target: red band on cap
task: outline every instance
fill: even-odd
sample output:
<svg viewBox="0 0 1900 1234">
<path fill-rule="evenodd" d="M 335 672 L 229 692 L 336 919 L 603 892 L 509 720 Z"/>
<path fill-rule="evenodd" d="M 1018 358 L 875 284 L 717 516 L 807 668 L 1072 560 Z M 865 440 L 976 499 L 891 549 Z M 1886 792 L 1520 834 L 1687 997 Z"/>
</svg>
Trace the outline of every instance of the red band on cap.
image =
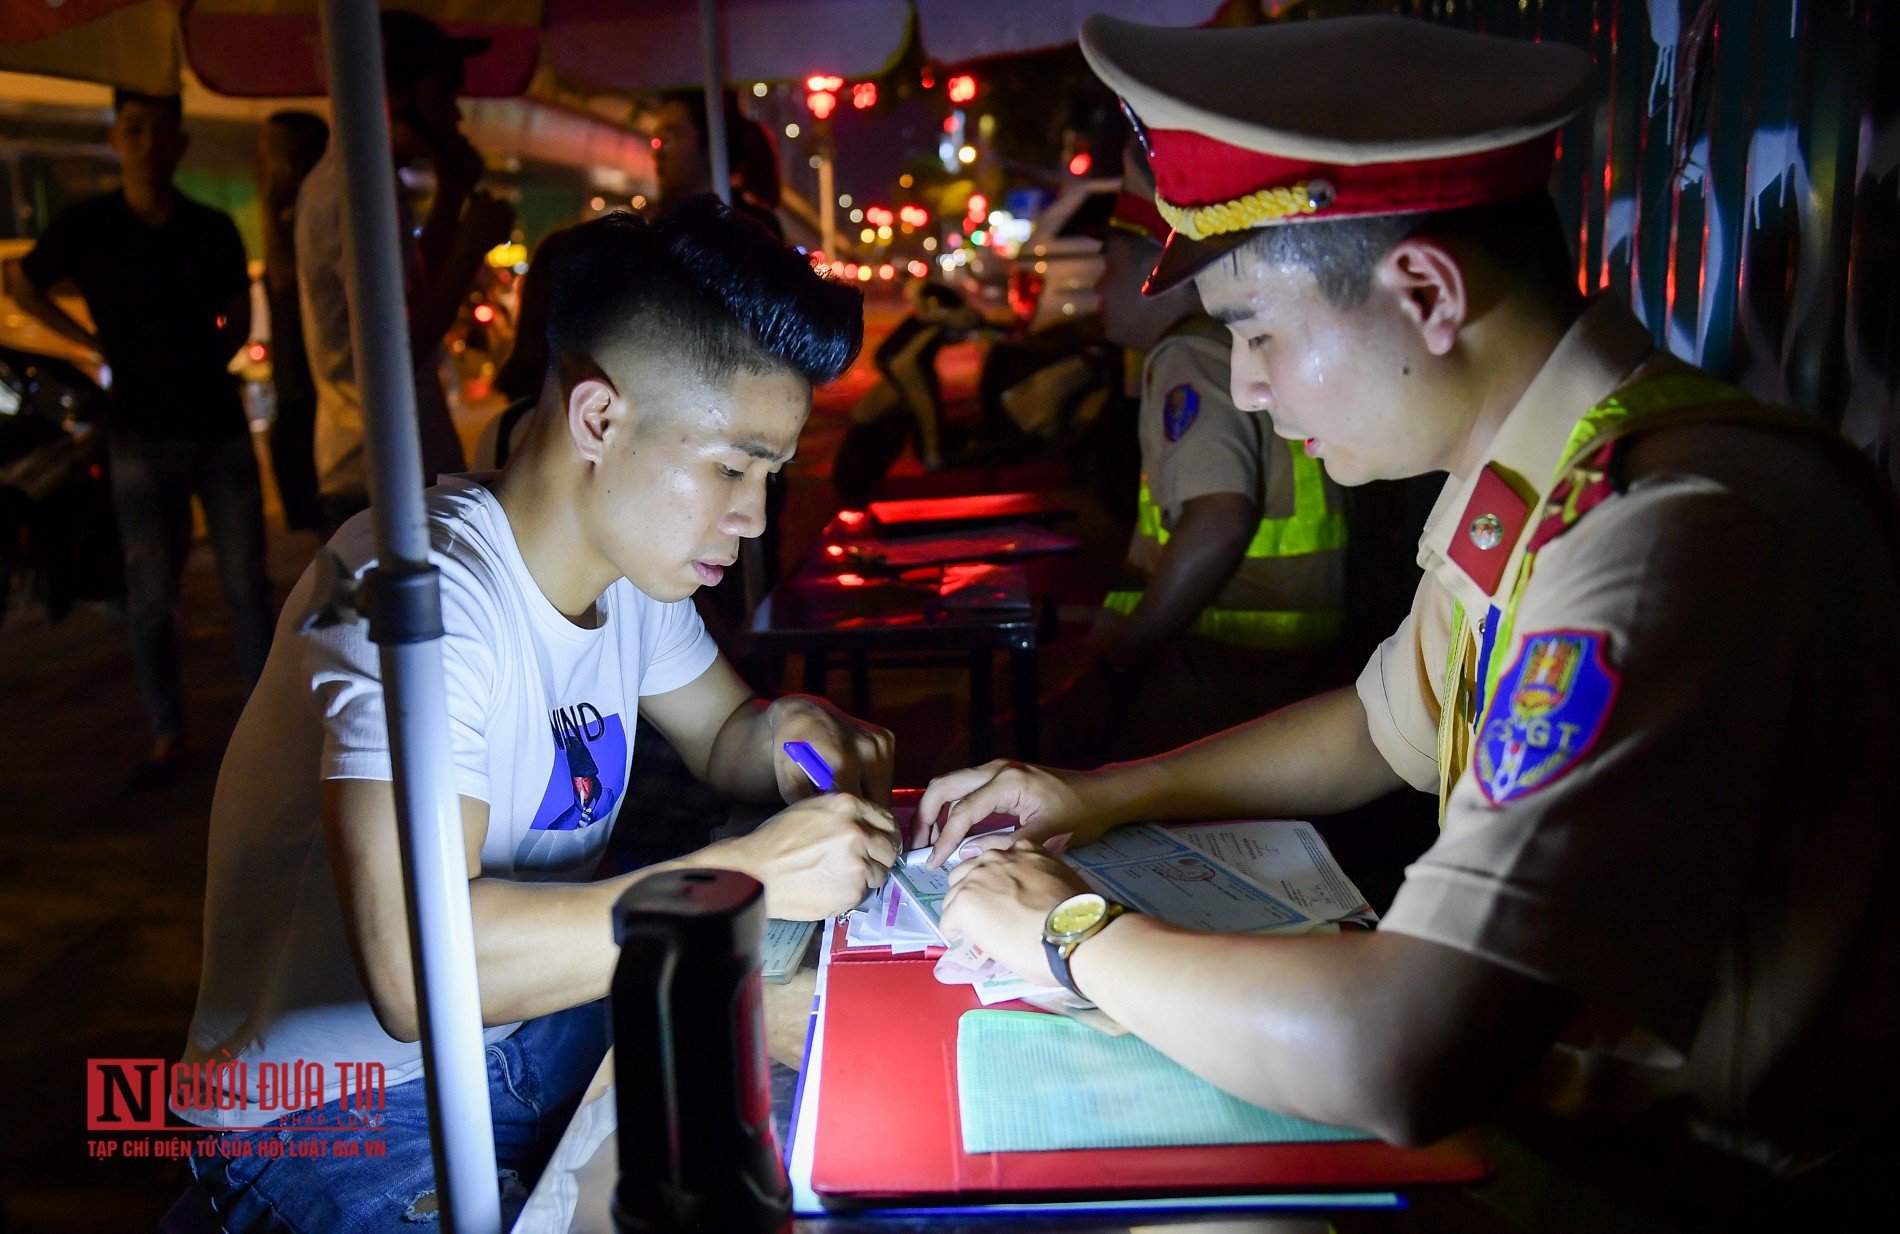
<svg viewBox="0 0 1900 1234">
<path fill-rule="evenodd" d="M 1149 130 L 1158 195 L 1173 205 L 1187 207 L 1212 206 L 1242 198 L 1261 190 L 1322 180 L 1332 187 L 1334 196 L 1318 213 L 1301 216 L 1319 218 L 1451 209 L 1524 196 L 1547 186 L 1555 154 L 1555 132 L 1513 145 L 1468 155 L 1350 166 L 1284 158 L 1236 147 L 1190 130 Z"/>
<path fill-rule="evenodd" d="M 1120 194 L 1111 220 L 1113 224 L 1141 234 L 1158 243 L 1165 241 L 1171 229 L 1151 198 L 1147 198 L 1124 190 Z"/>
</svg>

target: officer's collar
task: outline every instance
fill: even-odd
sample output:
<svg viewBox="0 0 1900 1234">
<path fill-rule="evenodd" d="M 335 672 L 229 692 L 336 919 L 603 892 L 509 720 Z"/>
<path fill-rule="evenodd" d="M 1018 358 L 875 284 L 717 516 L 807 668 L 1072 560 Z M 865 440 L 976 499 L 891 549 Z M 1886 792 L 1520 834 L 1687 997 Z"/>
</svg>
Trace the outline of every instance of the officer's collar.
<svg viewBox="0 0 1900 1234">
<path fill-rule="evenodd" d="M 1602 293 L 1594 297 L 1563 337 L 1501 425 L 1482 462 L 1467 475 L 1448 480 L 1420 537 L 1419 564 L 1454 592 L 1469 611 L 1484 611 L 1513 576 L 1535 511 L 1550 488 L 1570 434 L 1583 413 L 1623 385 L 1654 347 L 1648 332 L 1614 294 Z"/>
</svg>

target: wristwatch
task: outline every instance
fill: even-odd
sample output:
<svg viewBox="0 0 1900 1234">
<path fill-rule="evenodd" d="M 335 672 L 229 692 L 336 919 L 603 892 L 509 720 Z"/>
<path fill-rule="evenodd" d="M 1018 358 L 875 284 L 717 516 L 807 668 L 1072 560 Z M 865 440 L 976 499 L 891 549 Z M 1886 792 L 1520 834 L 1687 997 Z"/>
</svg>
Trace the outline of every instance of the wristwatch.
<svg viewBox="0 0 1900 1234">
<path fill-rule="evenodd" d="M 1070 956 L 1082 942 L 1099 932 L 1111 921 L 1126 911 L 1124 906 L 1094 892 L 1085 892 L 1070 897 L 1052 908 L 1046 917 L 1043 932 L 1043 944 L 1050 969 L 1059 982 L 1078 998 L 1087 999 L 1076 986 L 1069 965 Z"/>
</svg>

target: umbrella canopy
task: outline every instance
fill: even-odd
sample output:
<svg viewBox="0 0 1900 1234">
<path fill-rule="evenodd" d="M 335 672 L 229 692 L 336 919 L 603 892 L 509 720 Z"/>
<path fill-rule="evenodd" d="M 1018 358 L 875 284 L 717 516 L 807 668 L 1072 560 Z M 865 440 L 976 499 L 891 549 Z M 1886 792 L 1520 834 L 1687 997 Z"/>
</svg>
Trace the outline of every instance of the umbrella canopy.
<svg viewBox="0 0 1900 1234">
<path fill-rule="evenodd" d="M 319 0 L 67 0 L 59 6 L 29 1 L 0 4 L 0 68 L 90 80 L 158 93 L 176 92 L 185 60 L 212 91 L 240 97 L 285 97 L 325 94 L 328 81 L 319 36 Z M 945 64 L 1056 46 L 1075 40 L 1083 16 L 1101 12 L 1155 24 L 1198 25 L 1210 21 L 1227 0 L 785 0 L 717 0 L 718 21 L 728 82 L 794 80 L 819 72 L 852 78 L 876 75 L 902 55 L 914 23 L 926 55 Z M 466 93 L 475 98 L 521 94 L 540 63 L 578 87 L 609 92 L 703 85 L 703 45 L 698 0 L 402 0 L 382 6 L 406 8 L 438 21 L 451 35 L 488 37 L 491 47 L 469 61 Z"/>
</svg>

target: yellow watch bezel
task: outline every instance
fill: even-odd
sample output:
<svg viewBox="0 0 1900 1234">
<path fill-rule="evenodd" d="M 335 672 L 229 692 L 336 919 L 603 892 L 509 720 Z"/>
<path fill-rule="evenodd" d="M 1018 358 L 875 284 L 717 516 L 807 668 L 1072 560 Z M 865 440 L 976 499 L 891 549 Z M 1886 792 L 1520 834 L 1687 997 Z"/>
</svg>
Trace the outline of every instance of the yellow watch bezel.
<svg viewBox="0 0 1900 1234">
<path fill-rule="evenodd" d="M 1043 934 L 1046 941 L 1059 945 L 1080 941 L 1101 924 L 1108 915 L 1110 902 L 1101 894 L 1092 891 L 1073 895 L 1052 908 L 1046 916 Z M 1091 906 L 1095 910 L 1085 919 L 1074 924 L 1072 928 L 1063 928 L 1065 913 Z"/>
</svg>

